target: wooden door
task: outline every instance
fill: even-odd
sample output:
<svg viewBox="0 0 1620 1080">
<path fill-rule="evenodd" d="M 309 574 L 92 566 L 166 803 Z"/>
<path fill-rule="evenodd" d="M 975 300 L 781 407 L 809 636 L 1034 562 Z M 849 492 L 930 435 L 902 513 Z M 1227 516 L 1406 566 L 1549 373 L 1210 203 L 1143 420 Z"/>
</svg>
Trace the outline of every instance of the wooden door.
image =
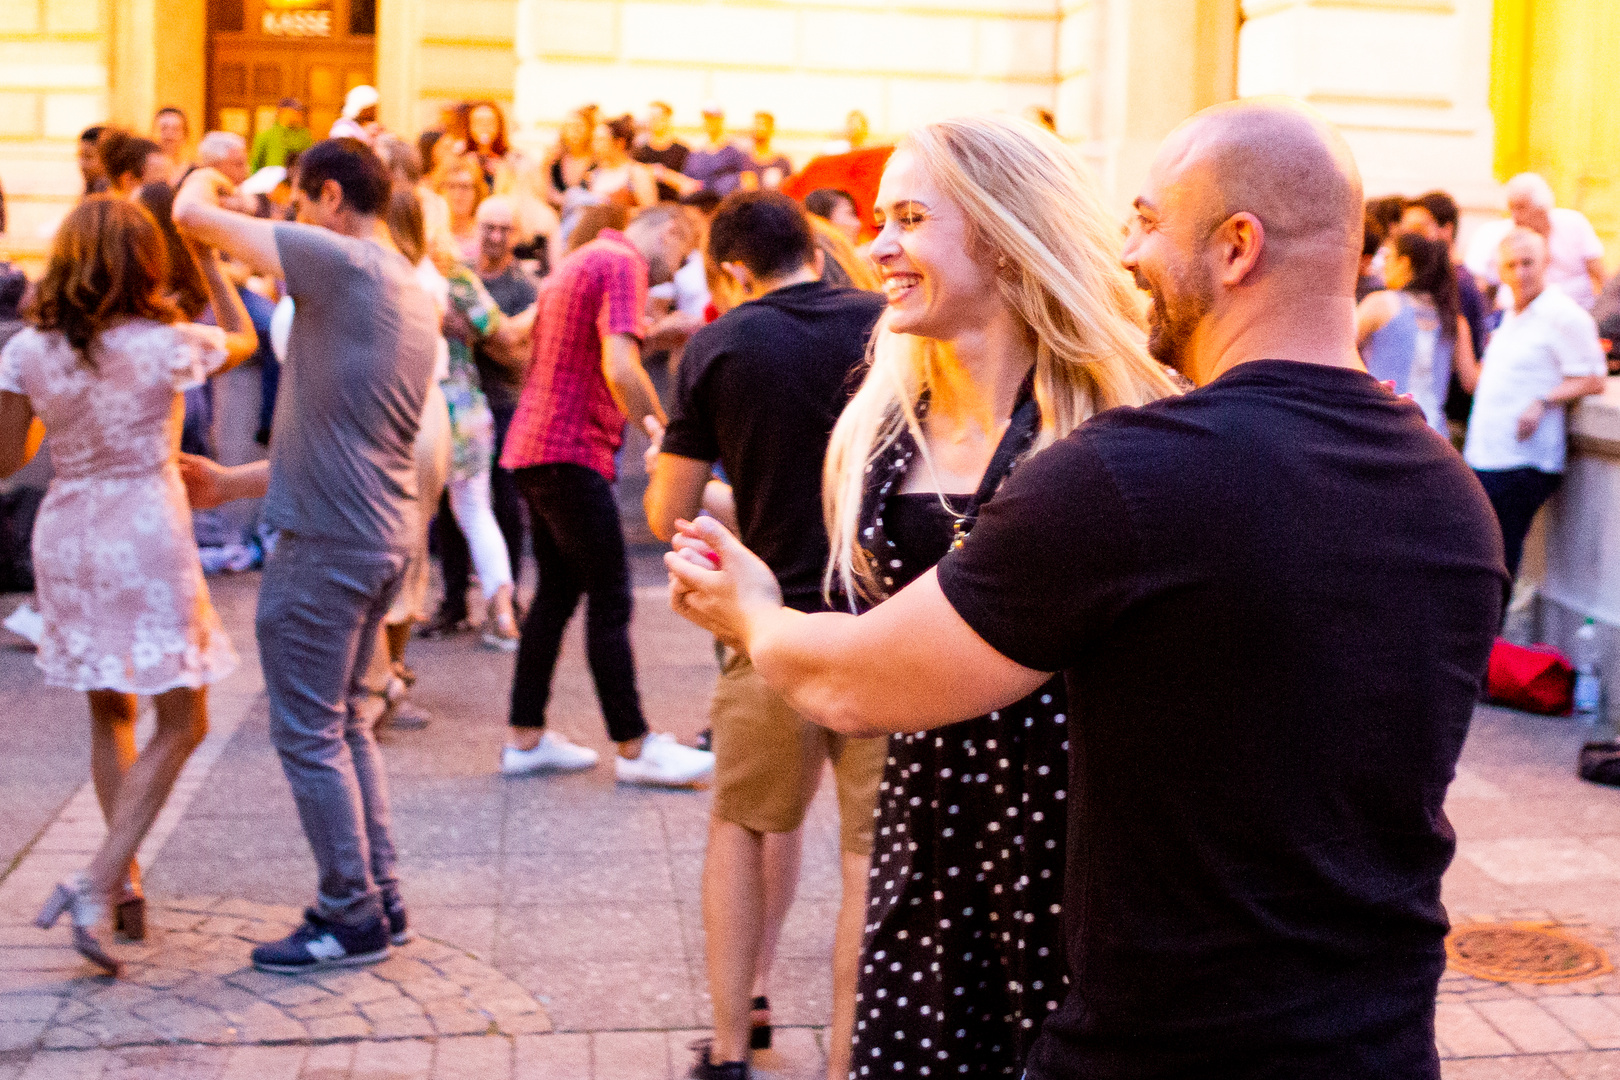
<svg viewBox="0 0 1620 1080">
<path fill-rule="evenodd" d="M 340 114 L 345 96 L 352 86 L 374 83 L 375 55 L 375 0 L 209 0 L 208 128 L 237 132 L 251 142 L 256 133 L 273 122 L 278 101 L 288 96 L 300 98 L 308 110 L 309 128 L 316 138 L 323 138 Z"/>
</svg>

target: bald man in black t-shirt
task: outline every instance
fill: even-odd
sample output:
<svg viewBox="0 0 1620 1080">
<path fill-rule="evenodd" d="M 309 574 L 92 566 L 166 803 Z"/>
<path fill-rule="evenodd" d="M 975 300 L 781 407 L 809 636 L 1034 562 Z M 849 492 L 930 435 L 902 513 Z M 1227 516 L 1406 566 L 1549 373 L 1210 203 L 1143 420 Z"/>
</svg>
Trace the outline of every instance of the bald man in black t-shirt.
<svg viewBox="0 0 1620 1080">
<path fill-rule="evenodd" d="M 693 525 L 668 557 L 675 608 L 750 654 L 758 671 L 801 712 L 846 733 L 923 730 L 1005 706 L 1063 670 L 1072 704 L 1066 898 L 1070 994 L 1045 1024 L 1027 1065 L 1029 1079 L 1186 1077 L 1439 1078 L 1432 1021 L 1447 922 L 1439 887 L 1456 842 L 1442 808 L 1500 617 L 1504 569 L 1500 536 L 1481 487 L 1413 403 L 1395 398 L 1364 372 L 1354 347 L 1354 292 L 1362 217 L 1360 180 L 1345 141 L 1314 113 L 1290 101 L 1250 101 L 1207 109 L 1169 135 L 1136 202 L 1123 259 L 1152 297 L 1149 349 L 1199 387 L 1182 397 L 1103 414 L 1026 462 L 985 507 L 966 542 L 906 589 L 865 615 L 805 614 L 782 607 L 757 559 L 713 522 Z"/>
</svg>

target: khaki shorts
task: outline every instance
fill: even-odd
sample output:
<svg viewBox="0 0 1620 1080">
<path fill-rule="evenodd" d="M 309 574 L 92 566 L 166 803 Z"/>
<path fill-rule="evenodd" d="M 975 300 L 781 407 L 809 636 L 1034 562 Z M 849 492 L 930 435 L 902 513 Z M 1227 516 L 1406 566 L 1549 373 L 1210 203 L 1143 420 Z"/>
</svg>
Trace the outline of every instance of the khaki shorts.
<svg viewBox="0 0 1620 1080">
<path fill-rule="evenodd" d="M 757 674 L 747 656 L 728 651 L 711 707 L 715 761 L 712 816 L 759 833 L 788 833 L 801 826 L 818 785 L 824 761 L 832 764 L 839 802 L 841 848 L 845 853 L 871 855 L 877 792 L 887 755 L 887 737 L 855 738 L 838 735 L 801 717 Z"/>
</svg>

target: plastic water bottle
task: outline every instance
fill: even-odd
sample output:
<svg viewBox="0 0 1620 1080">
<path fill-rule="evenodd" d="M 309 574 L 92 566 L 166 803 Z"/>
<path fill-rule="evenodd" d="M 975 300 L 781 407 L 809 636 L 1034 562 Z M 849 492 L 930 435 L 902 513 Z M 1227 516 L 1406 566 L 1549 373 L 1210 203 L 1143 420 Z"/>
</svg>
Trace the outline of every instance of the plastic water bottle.
<svg viewBox="0 0 1620 1080">
<path fill-rule="evenodd" d="M 1573 694 L 1574 711 L 1584 723 L 1595 723 L 1602 706 L 1602 687 L 1598 663 L 1599 647 L 1597 630 L 1594 619 L 1588 618 L 1576 633 L 1573 647 L 1576 676 Z"/>
</svg>

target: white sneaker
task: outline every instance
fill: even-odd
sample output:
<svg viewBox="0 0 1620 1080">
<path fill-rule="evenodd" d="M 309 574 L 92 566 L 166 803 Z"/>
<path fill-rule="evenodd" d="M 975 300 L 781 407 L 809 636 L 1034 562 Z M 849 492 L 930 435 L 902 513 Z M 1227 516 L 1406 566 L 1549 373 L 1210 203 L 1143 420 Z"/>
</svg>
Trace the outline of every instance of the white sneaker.
<svg viewBox="0 0 1620 1080">
<path fill-rule="evenodd" d="M 24 639 L 36 649 L 39 645 L 43 636 L 44 624 L 42 615 L 27 601 L 23 601 L 1 625 Z"/>
<path fill-rule="evenodd" d="M 570 772 L 588 769 L 597 764 L 599 756 L 596 751 L 573 743 L 548 728 L 543 732 L 539 742 L 532 750 L 522 750 L 509 746 L 503 748 L 500 771 L 505 775 L 521 775 L 543 770 Z"/>
<path fill-rule="evenodd" d="M 644 739 L 640 756 L 634 759 L 615 756 L 616 777 L 619 782 L 646 786 L 677 787 L 689 786 L 711 774 L 714 767 L 714 755 L 679 743 L 668 733 L 652 733 Z"/>
</svg>

